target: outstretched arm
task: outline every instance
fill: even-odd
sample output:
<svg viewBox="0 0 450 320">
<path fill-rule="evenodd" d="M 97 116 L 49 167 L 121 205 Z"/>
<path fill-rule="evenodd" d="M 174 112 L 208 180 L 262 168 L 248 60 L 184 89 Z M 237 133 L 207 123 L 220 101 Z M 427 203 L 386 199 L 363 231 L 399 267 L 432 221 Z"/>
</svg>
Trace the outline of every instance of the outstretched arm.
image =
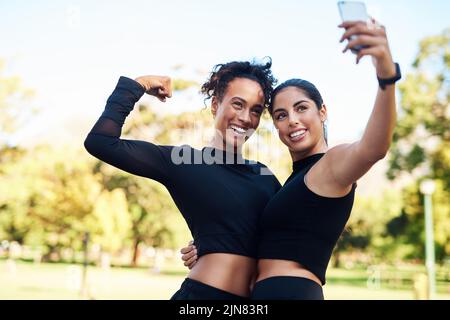
<svg viewBox="0 0 450 320">
<path fill-rule="evenodd" d="M 333 190 L 344 192 L 349 190 L 350 186 L 366 173 L 376 162 L 385 157 L 391 143 L 396 120 L 395 85 L 387 85 L 383 90 L 379 87 L 372 112 L 362 138 L 357 142 L 350 144 L 342 144 L 330 149 L 318 163 L 315 175 L 313 171 L 308 175 L 312 176 L 313 184 L 326 184 L 331 185 Z M 358 63 L 363 56 L 371 56 L 375 66 L 377 77 L 386 79 L 395 76 L 396 70 L 390 51 L 384 27 L 374 27 L 363 22 L 345 22 L 339 26 L 346 29 L 341 41 L 353 35 L 358 35 L 356 39 L 350 41 L 344 51 L 358 45 L 362 45 L 366 47 L 361 49 L 356 58 Z M 319 175 L 322 170 L 328 171 L 326 175 Z"/>
</svg>

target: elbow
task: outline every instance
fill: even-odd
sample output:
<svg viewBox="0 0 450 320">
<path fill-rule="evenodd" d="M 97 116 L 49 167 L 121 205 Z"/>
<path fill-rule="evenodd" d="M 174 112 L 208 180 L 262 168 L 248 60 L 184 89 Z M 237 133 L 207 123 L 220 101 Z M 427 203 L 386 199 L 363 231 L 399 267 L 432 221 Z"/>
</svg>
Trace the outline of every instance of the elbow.
<svg viewBox="0 0 450 320">
<path fill-rule="evenodd" d="M 375 154 L 374 157 L 374 158 L 376 162 L 381 160 L 385 158 L 388 152 L 388 149 L 384 150 L 383 150 L 380 152 Z"/>
<path fill-rule="evenodd" d="M 387 154 L 389 149 L 387 148 L 379 150 L 374 150 L 369 156 L 370 163 L 371 162 L 375 163 L 385 158 Z"/>
<path fill-rule="evenodd" d="M 88 134 L 84 141 L 84 147 L 89 154 L 94 155 L 95 145 L 94 137 L 90 134 Z"/>
<path fill-rule="evenodd" d="M 367 159 L 368 162 L 373 164 L 385 158 L 389 150 L 389 147 L 376 148 L 368 146 L 360 149 L 360 153 L 363 158 Z"/>
<path fill-rule="evenodd" d="M 89 133 L 87 137 L 85 138 L 84 143 L 84 147 L 89 154 L 100 160 L 105 159 L 108 155 L 112 146 L 116 141 L 116 139 L 112 137 L 108 137 L 96 134 Z"/>
</svg>

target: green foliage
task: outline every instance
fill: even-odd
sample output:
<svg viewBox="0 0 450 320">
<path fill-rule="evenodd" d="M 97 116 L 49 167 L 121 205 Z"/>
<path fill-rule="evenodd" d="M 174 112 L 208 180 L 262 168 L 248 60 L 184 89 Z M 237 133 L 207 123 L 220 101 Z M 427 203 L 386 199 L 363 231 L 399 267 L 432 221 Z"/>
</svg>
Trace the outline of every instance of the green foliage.
<svg viewBox="0 0 450 320">
<path fill-rule="evenodd" d="M 27 103 L 34 94 L 33 90 L 24 87 L 20 78 L 16 76 L 4 76 L 3 74 L 5 70 L 5 62 L 0 59 L 0 134 L 9 134 L 14 132 L 25 122 L 23 121 L 33 114 L 37 112 Z"/>
<path fill-rule="evenodd" d="M 48 147 L 40 147 L 29 151 L 18 161 L 3 166 L 4 174 L 0 179 L 0 185 L 2 196 L 0 204 L 7 208 L 2 214 L 2 221 L 1 226 L 4 232 L 9 234 L 9 238 L 27 243 L 28 236 L 46 247 L 48 253 L 59 253 L 60 249 L 66 247 L 80 248 L 81 234 L 86 231 L 85 218 L 92 212 L 94 203 L 101 189 L 101 185 L 96 180 L 87 164 L 87 157 L 74 150 L 54 150 Z M 10 233 L 13 226 L 22 230 L 23 236 L 19 240 Z"/>
<path fill-rule="evenodd" d="M 180 91 L 185 90 L 192 87 L 199 87 L 199 84 L 195 81 L 177 78 L 173 79 L 172 80 L 172 87 L 174 91 Z"/>
<path fill-rule="evenodd" d="M 93 242 L 101 245 L 102 250 L 108 252 L 116 252 L 124 247 L 124 241 L 128 238 L 131 225 L 131 217 L 128 208 L 128 204 L 126 196 L 122 189 L 117 188 L 111 191 L 103 190 L 96 200 L 92 214 L 87 217 L 86 225 L 91 232 Z"/>
<path fill-rule="evenodd" d="M 441 35 L 425 38 L 420 44 L 420 51 L 414 63 L 415 69 L 412 73 L 407 75 L 405 80 L 399 84 L 399 89 L 401 94 L 399 118 L 394 136 L 394 140 L 390 155 L 390 168 L 387 176 L 393 180 L 404 172 L 410 172 L 422 164 L 431 165 L 434 178 L 449 181 L 449 161 L 442 161 L 442 156 L 447 160 L 450 141 L 449 78 L 450 62 L 449 58 L 450 52 L 450 29 L 446 29 Z"/>
<path fill-rule="evenodd" d="M 442 34 L 426 38 L 420 43 L 420 50 L 413 65 L 414 69 L 399 86 L 401 96 L 399 118 L 390 155 L 390 166 L 387 174 L 390 179 L 408 175 L 420 180 L 424 174 L 435 180 L 437 187 L 433 196 L 434 210 L 434 225 L 436 249 L 436 258 L 441 261 L 450 255 L 450 240 L 448 230 L 450 230 L 450 166 L 450 107 L 449 103 L 450 39 L 450 29 L 445 29 Z M 403 192 L 403 203 L 401 214 L 390 221 L 387 230 L 387 235 L 393 251 L 398 250 L 401 246 L 408 249 L 403 251 L 399 256 L 422 259 L 424 255 L 424 218 L 423 197 L 419 192 L 418 181 L 409 185 Z"/>
<path fill-rule="evenodd" d="M 341 261 L 339 260 L 342 252 L 350 253 L 353 252 L 365 252 L 369 254 L 372 263 L 385 255 L 385 238 L 386 226 L 389 221 L 398 215 L 402 204 L 401 194 L 393 190 L 385 190 L 381 197 L 382 201 L 377 197 L 356 197 L 353 209 L 352 214 L 346 227 L 338 242 L 334 252 L 335 256 L 335 266 L 339 266 Z"/>
</svg>

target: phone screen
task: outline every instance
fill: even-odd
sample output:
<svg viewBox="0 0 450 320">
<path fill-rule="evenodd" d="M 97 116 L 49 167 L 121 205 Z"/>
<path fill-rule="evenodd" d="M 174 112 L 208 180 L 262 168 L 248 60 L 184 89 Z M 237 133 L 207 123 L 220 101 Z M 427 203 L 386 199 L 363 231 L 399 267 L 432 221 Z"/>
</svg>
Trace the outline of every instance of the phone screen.
<svg viewBox="0 0 450 320">
<path fill-rule="evenodd" d="M 352 1 L 339 1 L 338 4 L 339 9 L 342 20 L 343 21 L 367 21 L 368 17 L 365 4 L 364 2 Z"/>
</svg>

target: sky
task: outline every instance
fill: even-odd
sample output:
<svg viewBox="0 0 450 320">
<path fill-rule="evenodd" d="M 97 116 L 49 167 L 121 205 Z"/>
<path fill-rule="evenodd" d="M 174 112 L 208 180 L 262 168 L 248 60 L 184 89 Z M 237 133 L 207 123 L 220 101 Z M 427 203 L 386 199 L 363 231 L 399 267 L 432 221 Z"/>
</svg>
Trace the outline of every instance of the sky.
<svg viewBox="0 0 450 320">
<path fill-rule="evenodd" d="M 328 109 L 330 145 L 342 142 L 351 142 L 360 138 L 372 109 L 377 89 L 375 72 L 370 58 L 364 58 L 359 65 L 355 65 L 355 56 L 349 52 L 343 54 L 344 43 L 338 43 L 343 31 L 336 26 L 341 23 L 336 0 L 286 0 L 214 1 L 210 0 L 122 1 L 0 1 L 0 58 L 6 61 L 5 75 L 16 75 L 21 77 L 25 86 L 35 90 L 36 94 L 31 103 L 42 111 L 14 136 L 13 142 L 26 145 L 35 142 L 65 142 L 82 143 L 87 133 L 103 110 L 107 99 L 121 75 L 133 78 L 141 75 L 154 74 L 193 79 L 201 83 L 215 64 L 236 60 L 260 59 L 269 55 L 273 61 L 273 72 L 280 82 L 295 77 L 312 81 L 321 92 Z M 450 1 L 440 0 L 375 0 L 366 2 L 369 13 L 385 25 L 393 57 L 401 65 L 403 74 L 408 73 L 418 49 L 418 43 L 424 37 L 437 34 L 449 26 Z M 204 99 L 195 91 L 177 94 L 168 102 L 162 105 L 150 97 L 144 97 L 163 112 L 177 112 L 202 109 Z"/>
</svg>

